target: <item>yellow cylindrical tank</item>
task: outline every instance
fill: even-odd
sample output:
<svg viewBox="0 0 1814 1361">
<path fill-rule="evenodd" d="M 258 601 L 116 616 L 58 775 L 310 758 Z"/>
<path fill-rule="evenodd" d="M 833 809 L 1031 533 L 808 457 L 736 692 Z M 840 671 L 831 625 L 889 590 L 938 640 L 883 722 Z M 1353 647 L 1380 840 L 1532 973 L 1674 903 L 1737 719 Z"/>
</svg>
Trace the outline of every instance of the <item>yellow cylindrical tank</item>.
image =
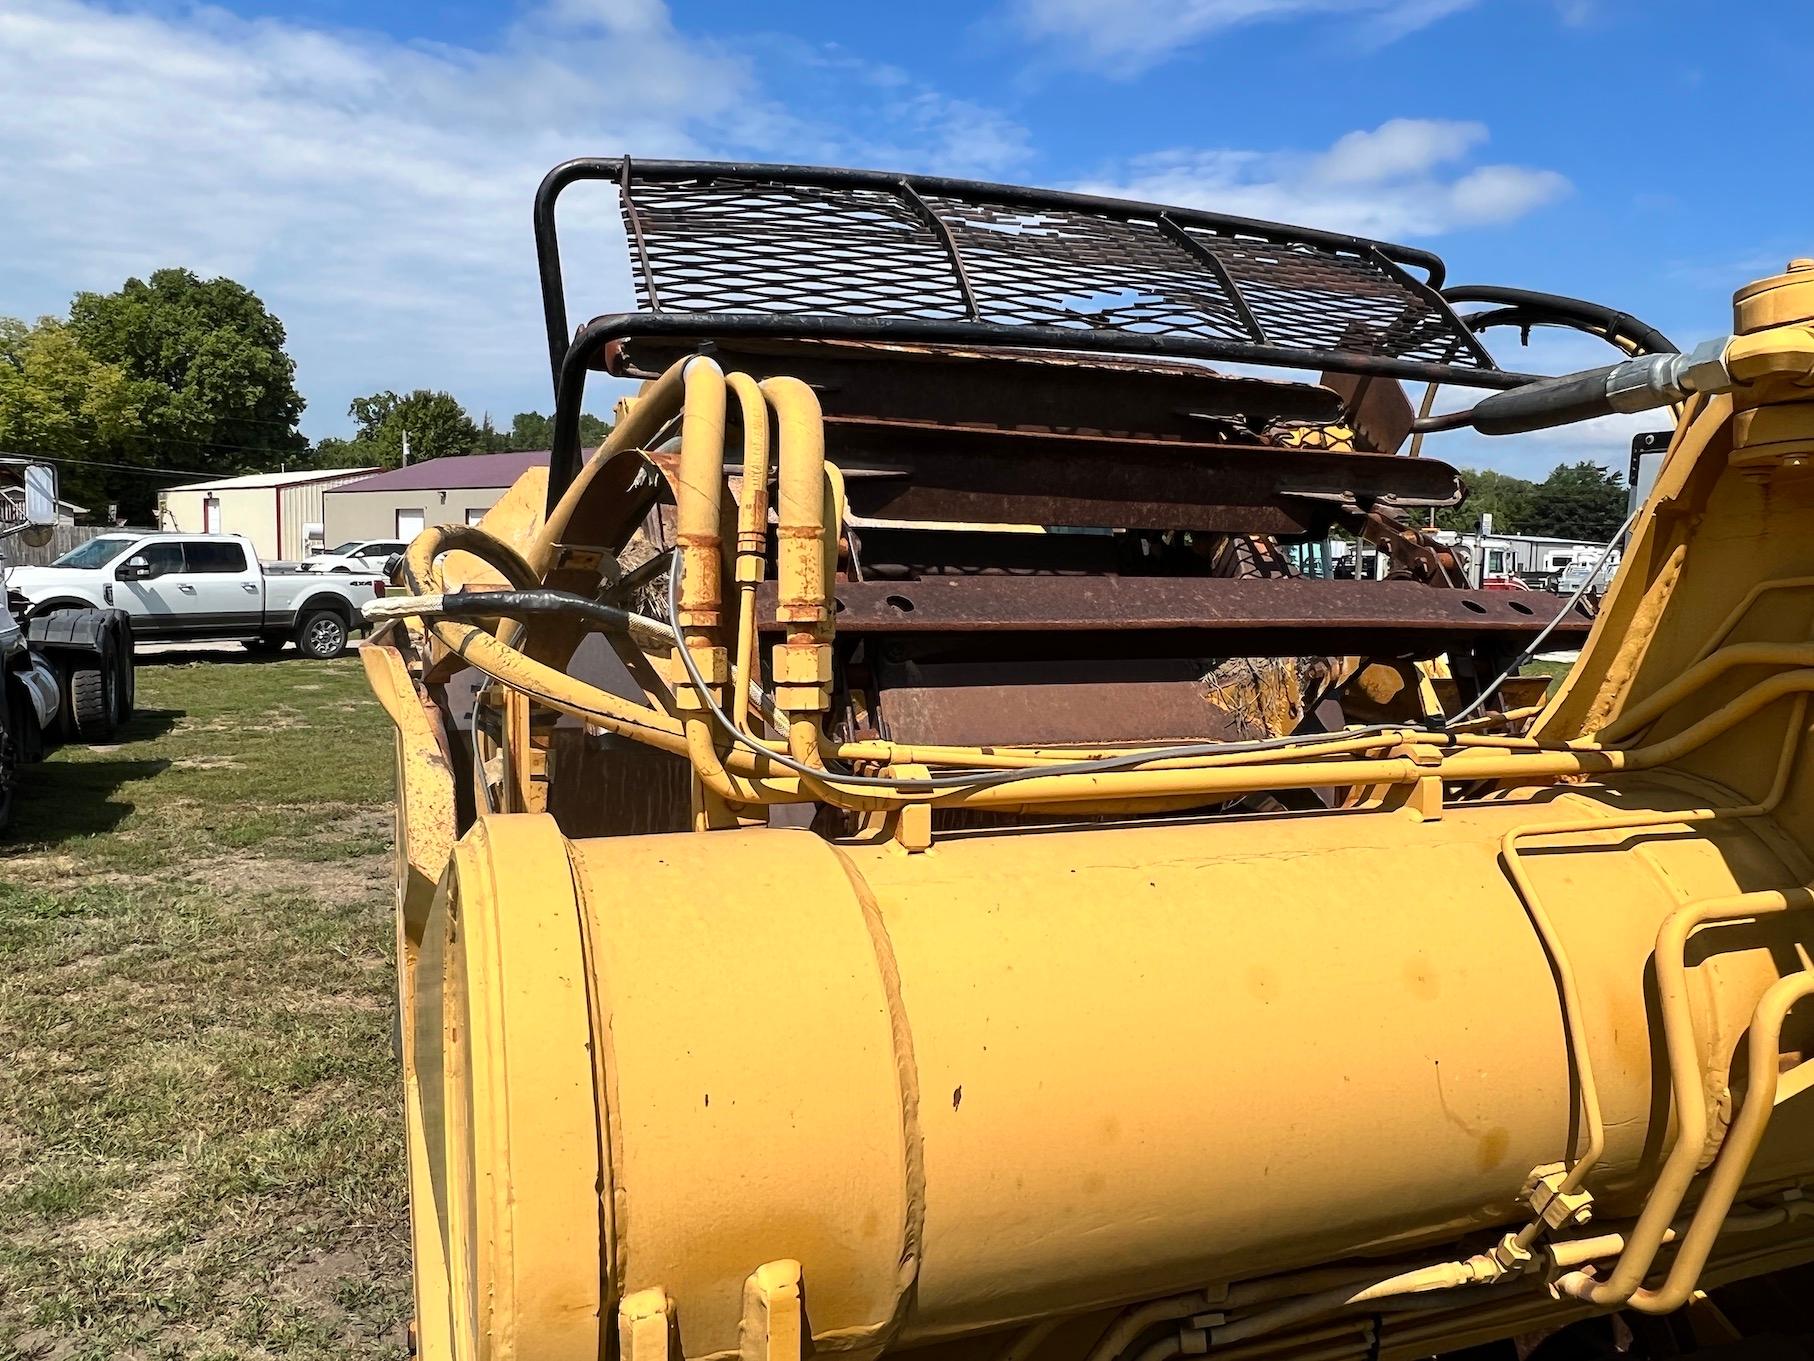
<svg viewBox="0 0 1814 1361">
<path fill-rule="evenodd" d="M 1507 831 L 1549 820 L 1707 806 L 1707 790 L 1638 781 L 1462 805 L 1435 822 L 1393 813 L 949 833 L 923 854 L 772 829 L 566 842 L 543 815 L 485 817 L 460 845 L 428 921 L 414 985 L 412 1092 L 431 1168 L 413 1206 L 418 1260 L 446 1262 L 446 1299 L 422 1301 L 421 1327 L 458 1355 L 593 1356 L 622 1298 L 652 1288 L 672 1298 L 684 1356 L 721 1359 L 737 1352 L 743 1280 L 766 1261 L 799 1260 L 821 1351 L 933 1340 L 1363 1254 L 1395 1252 L 1522 1217 L 1517 1195 L 1531 1171 L 1579 1152 L 1577 1101 L 1555 973 L 1500 858 Z M 1573 964 L 1609 1142 L 1592 1188 L 1610 1209 L 1633 1206 L 1666 1146 L 1666 1095 L 1645 996 L 1659 924 L 1684 902 L 1798 881 L 1767 819 L 1574 834 L 1530 843 L 1522 858 Z M 1704 1064 L 1718 1078 L 1764 988 L 1799 960 L 1796 921 L 1750 923 L 1691 957 Z"/>
</svg>

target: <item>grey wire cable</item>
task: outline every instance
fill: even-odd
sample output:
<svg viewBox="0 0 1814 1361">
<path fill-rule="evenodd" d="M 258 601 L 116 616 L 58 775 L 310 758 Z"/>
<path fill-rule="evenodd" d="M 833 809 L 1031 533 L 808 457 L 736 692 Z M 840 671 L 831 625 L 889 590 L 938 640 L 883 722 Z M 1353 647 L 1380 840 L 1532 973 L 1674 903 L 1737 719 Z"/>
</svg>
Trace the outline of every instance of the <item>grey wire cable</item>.
<svg viewBox="0 0 1814 1361">
<path fill-rule="evenodd" d="M 1512 676 L 1539 651 L 1543 642 L 1575 607 L 1590 587 L 1609 554 L 1626 536 L 1641 510 L 1641 506 L 1629 515 L 1602 549 L 1594 568 L 1551 620 L 1519 655 L 1474 701 L 1443 723 L 1446 730 L 1466 720 L 1477 710 Z"/>
<path fill-rule="evenodd" d="M 1123 756 L 1098 758 L 1036 767 L 910 779 L 855 775 L 810 765 L 766 746 L 736 726 L 715 699 L 683 642 L 675 648 L 690 681 L 717 725 L 731 740 L 797 774 L 860 787 L 912 792 L 945 789 L 983 788 L 1054 775 L 1107 773 L 1135 769 L 1155 761 L 1213 755 L 1227 752 L 1269 750 L 1301 744 L 1305 738 L 1290 736 L 1233 743 L 1199 743 L 1131 752 Z M 668 591 L 670 614 L 679 619 L 682 560 L 679 548 L 672 552 Z M 1330 737 L 1342 739 L 1400 732 L 1411 725 L 1393 724 L 1350 729 Z"/>
</svg>

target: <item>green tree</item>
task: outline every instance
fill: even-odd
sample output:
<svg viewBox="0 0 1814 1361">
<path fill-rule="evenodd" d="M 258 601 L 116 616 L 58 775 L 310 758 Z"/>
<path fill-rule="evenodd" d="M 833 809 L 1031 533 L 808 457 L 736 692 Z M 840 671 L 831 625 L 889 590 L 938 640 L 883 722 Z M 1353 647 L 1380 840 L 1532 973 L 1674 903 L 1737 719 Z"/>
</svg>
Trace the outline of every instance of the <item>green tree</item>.
<svg viewBox="0 0 1814 1361">
<path fill-rule="evenodd" d="M 97 361 L 118 367 L 135 386 L 142 430 L 134 437 L 143 448 L 133 461 L 152 467 L 203 469 L 223 475 L 273 468 L 304 453 L 308 443 L 296 428 L 305 403 L 294 385 L 294 363 L 285 350 L 285 328 L 252 291 L 226 277 L 203 280 L 187 269 L 169 268 L 155 271 L 148 280 L 132 278 L 113 293 L 80 292 L 71 303 L 69 326 L 83 349 Z M 120 482 L 118 499 L 139 515 L 149 510 L 157 479 L 135 478 Z"/>
<path fill-rule="evenodd" d="M 343 468 L 364 468 L 374 466 L 377 462 L 373 449 L 357 441 L 334 437 L 328 437 L 316 442 L 305 461 L 307 466 L 324 469 Z"/>
<path fill-rule="evenodd" d="M 141 405 L 148 394 L 117 365 L 97 360 L 81 346 L 71 328 L 54 317 L 43 317 L 34 325 L 0 316 L 0 451 L 58 460 L 61 496 L 97 512 L 117 497 L 115 486 L 124 481 L 118 470 L 101 467 L 101 463 L 136 462 L 144 451 L 137 441 L 142 434 Z M 156 488 L 155 479 L 140 489 L 148 493 Z"/>
<path fill-rule="evenodd" d="M 1533 488 L 1529 512 L 1530 533 L 1593 541 L 1609 540 L 1626 516 L 1627 494 L 1620 473 L 1589 461 L 1557 466 L 1545 481 Z"/>
<path fill-rule="evenodd" d="M 513 416 L 508 437 L 510 448 L 514 450 L 536 450 L 549 448 L 551 444 L 552 423 L 550 418 L 538 412 L 519 412 Z"/>
<path fill-rule="evenodd" d="M 1467 494 L 1460 505 L 1437 511 L 1437 524 L 1440 528 L 1470 533 L 1479 527 L 1482 514 L 1492 514 L 1494 531 L 1500 533 L 1523 533 L 1529 521 L 1531 501 L 1536 485 L 1528 480 L 1491 470 L 1461 469 L 1461 475 Z"/>
<path fill-rule="evenodd" d="M 306 460 L 313 466 L 326 468 L 379 466 L 391 469 L 401 465 L 406 432 L 410 462 L 473 452 L 484 447 L 485 435 L 455 399 L 447 392 L 419 389 L 402 396 L 389 389 L 354 399 L 347 409 L 357 428 L 352 439 L 330 437 L 319 440 Z"/>
<path fill-rule="evenodd" d="M 520 412 L 513 417 L 510 430 L 504 437 L 503 448 L 520 451 L 548 450 L 552 446 L 553 426 L 552 418 L 537 412 Z M 579 427 L 582 448 L 590 450 L 601 444 L 612 428 L 612 423 L 590 412 L 581 412 Z"/>
</svg>

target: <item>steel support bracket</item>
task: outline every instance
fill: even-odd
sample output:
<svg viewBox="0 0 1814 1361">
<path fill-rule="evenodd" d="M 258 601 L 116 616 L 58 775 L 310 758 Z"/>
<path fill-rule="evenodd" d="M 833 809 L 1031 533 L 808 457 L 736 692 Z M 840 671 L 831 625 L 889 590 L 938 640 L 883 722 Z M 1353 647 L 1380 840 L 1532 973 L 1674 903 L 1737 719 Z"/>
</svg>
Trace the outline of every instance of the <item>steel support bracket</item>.
<svg viewBox="0 0 1814 1361">
<path fill-rule="evenodd" d="M 618 1307 L 619 1356 L 623 1361 L 668 1361 L 677 1354 L 674 1303 L 660 1287 L 654 1287 L 627 1294 Z"/>
<path fill-rule="evenodd" d="M 932 809 L 928 803 L 909 803 L 888 815 L 888 827 L 893 839 L 905 850 L 911 853 L 919 853 L 930 849 L 932 842 Z M 892 767 L 889 774 L 908 782 L 929 779 L 930 772 L 925 765 L 906 764 Z"/>
<path fill-rule="evenodd" d="M 764 1264 L 745 1279 L 738 1339 L 740 1361 L 804 1361 L 812 1352 L 810 1332 L 806 1324 L 802 1270 L 798 1261 L 784 1259 Z"/>
<path fill-rule="evenodd" d="M 1441 820 L 1444 810 L 1444 789 L 1440 776 L 1433 773 L 1404 784 L 1392 786 L 1384 802 L 1386 808 L 1405 808 L 1422 821 Z M 1391 757 L 1405 759 L 1419 767 L 1435 768 L 1440 766 L 1443 757 L 1437 748 L 1415 742 L 1397 745 L 1387 754 Z"/>
</svg>

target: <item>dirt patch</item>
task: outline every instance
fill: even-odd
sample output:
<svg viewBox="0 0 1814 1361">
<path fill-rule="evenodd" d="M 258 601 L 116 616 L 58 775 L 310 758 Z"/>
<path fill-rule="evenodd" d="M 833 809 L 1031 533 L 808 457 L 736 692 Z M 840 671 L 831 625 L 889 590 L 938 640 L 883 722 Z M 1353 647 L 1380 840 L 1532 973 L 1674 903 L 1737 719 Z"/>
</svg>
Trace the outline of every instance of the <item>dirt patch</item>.
<svg viewBox="0 0 1814 1361">
<path fill-rule="evenodd" d="M 304 892 L 335 900 L 354 900 L 377 896 L 388 890 L 391 868 L 388 856 L 377 854 L 342 860 L 300 860 L 254 853 L 215 856 L 181 874 L 183 882 L 219 890 L 248 889 L 260 892 Z"/>
</svg>

